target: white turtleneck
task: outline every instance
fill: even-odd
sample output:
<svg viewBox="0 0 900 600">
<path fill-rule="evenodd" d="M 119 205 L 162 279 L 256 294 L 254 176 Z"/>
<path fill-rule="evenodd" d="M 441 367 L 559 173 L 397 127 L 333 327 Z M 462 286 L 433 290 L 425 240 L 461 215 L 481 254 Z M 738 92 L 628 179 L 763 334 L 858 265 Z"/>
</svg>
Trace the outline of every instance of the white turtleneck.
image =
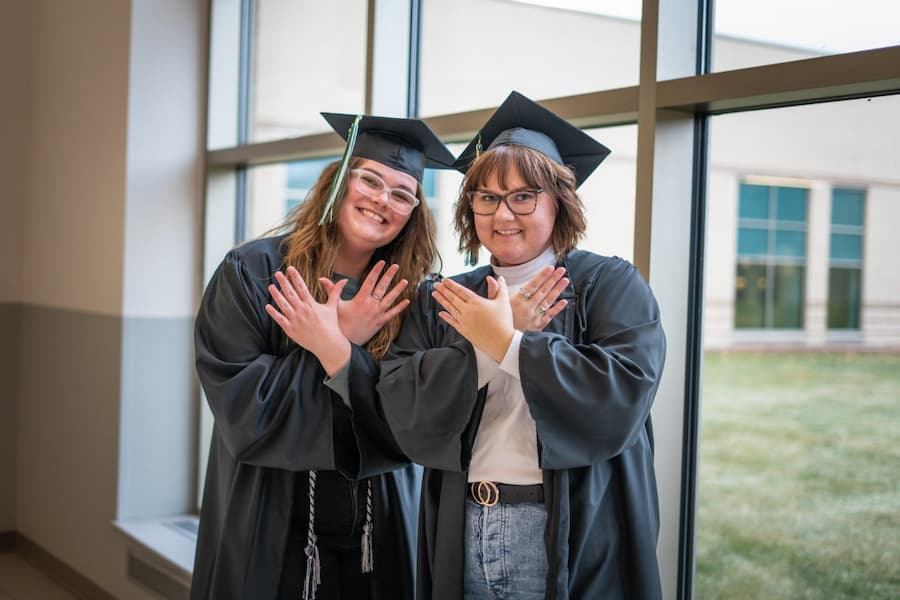
<svg viewBox="0 0 900 600">
<path fill-rule="evenodd" d="M 486 402 L 474 444 L 468 477 L 468 481 L 490 481 L 520 485 L 542 483 L 542 473 L 538 462 L 536 426 L 526 403 L 519 374 L 519 351 L 523 332 L 516 330 L 504 358 L 498 363 L 482 351 L 475 349 L 478 377 L 478 388 L 488 385 Z M 523 264 L 507 267 L 493 266 L 494 273 L 505 278 L 510 297 L 516 293 L 544 267 L 557 263 L 552 248 L 548 248 L 542 254 Z"/>
</svg>

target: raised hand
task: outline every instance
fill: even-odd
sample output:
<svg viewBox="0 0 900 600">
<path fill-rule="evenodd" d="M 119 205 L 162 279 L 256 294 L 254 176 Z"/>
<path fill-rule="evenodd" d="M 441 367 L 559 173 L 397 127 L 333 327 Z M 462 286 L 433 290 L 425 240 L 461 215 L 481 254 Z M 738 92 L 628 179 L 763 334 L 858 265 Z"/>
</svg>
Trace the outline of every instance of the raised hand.
<svg viewBox="0 0 900 600">
<path fill-rule="evenodd" d="M 569 284 L 569 279 L 565 277 L 565 269 L 561 267 L 555 269 L 551 266 L 547 266 L 510 298 L 515 328 L 520 331 L 540 331 L 558 314 L 564 309 L 568 301 L 564 299 L 557 301 L 559 296 Z"/>
<path fill-rule="evenodd" d="M 349 342 L 340 329 L 337 309 L 341 291 L 346 284 L 346 279 L 330 288 L 327 302 L 323 304 L 316 301 L 309 291 L 298 271 L 292 266 L 287 269 L 287 277 L 280 270 L 274 274 L 278 286 L 270 284 L 268 289 L 277 308 L 270 303 L 265 306 L 266 311 L 290 339 L 316 356 L 329 376 L 334 376 L 349 360 L 351 351 Z"/>
<path fill-rule="evenodd" d="M 474 346 L 500 362 L 506 354 L 514 333 L 513 317 L 507 287 L 502 277 L 498 280 L 488 276 L 488 298 L 483 297 L 450 279 L 445 279 L 435 284 L 434 299 L 445 309 L 439 312 L 439 316 L 468 340 Z"/>
<path fill-rule="evenodd" d="M 353 299 L 348 301 L 338 300 L 338 314 L 341 331 L 353 344 L 362 345 L 369 341 L 380 329 L 394 317 L 402 312 L 411 302 L 407 299 L 395 302 L 408 284 L 407 279 L 402 279 L 390 288 L 393 278 L 399 270 L 399 265 L 393 264 L 382 274 L 386 261 L 378 261 L 371 270 Z M 330 295 L 335 284 L 325 277 L 318 280 Z"/>
</svg>

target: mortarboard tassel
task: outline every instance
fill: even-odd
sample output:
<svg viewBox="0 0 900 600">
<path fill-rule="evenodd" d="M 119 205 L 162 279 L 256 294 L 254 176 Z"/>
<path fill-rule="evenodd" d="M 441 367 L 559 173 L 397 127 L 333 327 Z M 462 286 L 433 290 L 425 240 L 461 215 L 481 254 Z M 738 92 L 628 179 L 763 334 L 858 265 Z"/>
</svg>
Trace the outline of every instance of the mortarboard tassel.
<svg viewBox="0 0 900 600">
<path fill-rule="evenodd" d="M 345 178 L 353 148 L 354 148 L 362 115 L 357 115 L 352 124 L 349 131 L 345 148 L 341 161 L 332 183 L 324 209 L 318 224 L 321 225 L 332 222 L 334 217 L 334 205 Z"/>
<path fill-rule="evenodd" d="M 475 159 L 477 160 L 480 156 L 483 149 L 482 142 L 481 132 L 479 129 L 477 136 L 476 144 L 475 149 Z"/>
<path fill-rule="evenodd" d="M 321 580 L 319 552 L 317 546 L 317 537 L 314 532 L 315 490 L 317 472 L 311 469 L 308 478 L 308 495 L 309 505 L 308 528 L 308 540 L 304 552 L 307 558 L 304 585 L 302 596 L 303 600 L 315 600 L 316 589 Z"/>
<path fill-rule="evenodd" d="M 362 573 L 367 573 L 372 572 L 374 567 L 373 560 L 374 559 L 372 546 L 373 542 L 373 535 L 372 486 L 372 481 L 370 478 L 367 482 L 366 514 L 362 537 L 362 552 L 361 567 Z"/>
</svg>

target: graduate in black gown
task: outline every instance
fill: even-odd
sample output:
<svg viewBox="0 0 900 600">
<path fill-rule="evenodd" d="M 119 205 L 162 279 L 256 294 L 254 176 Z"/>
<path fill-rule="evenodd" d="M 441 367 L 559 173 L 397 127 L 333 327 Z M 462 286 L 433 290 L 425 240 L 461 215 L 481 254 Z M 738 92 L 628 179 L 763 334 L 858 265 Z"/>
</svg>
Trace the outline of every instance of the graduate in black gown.
<svg viewBox="0 0 900 600">
<path fill-rule="evenodd" d="M 388 421 L 404 454 L 425 467 L 419 534 L 417 600 L 539 599 L 661 599 L 656 549 L 659 523 L 650 411 L 663 368 L 666 347 L 658 307 L 649 286 L 629 261 L 574 249 L 585 230 L 584 210 L 575 190 L 608 154 L 610 150 L 551 112 L 514 91 L 496 111 L 456 162 L 465 175 L 455 217 L 461 248 L 472 261 L 482 245 L 491 253 L 491 264 L 454 277 L 425 282 L 383 364 L 379 389 Z"/>
<path fill-rule="evenodd" d="M 420 185 L 425 167 L 449 168 L 454 158 L 422 120 L 322 113 L 335 130 L 348 140 L 344 159 L 325 168 L 305 202 L 289 215 L 280 234 L 251 241 L 229 252 L 207 285 L 196 320 L 196 369 L 214 418 L 191 592 L 191 599 L 394 600 L 413 599 L 415 533 L 422 468 L 410 464 L 385 424 L 375 389 L 379 359 L 399 330 L 404 311 L 436 259 L 433 222 Z"/>
</svg>

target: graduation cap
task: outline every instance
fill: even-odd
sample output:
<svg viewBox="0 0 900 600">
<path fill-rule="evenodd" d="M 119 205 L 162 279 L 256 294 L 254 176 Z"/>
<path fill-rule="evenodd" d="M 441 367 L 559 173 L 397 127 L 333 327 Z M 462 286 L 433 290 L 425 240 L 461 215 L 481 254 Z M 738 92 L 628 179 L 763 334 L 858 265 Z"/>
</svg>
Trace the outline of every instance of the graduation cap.
<svg viewBox="0 0 900 600">
<path fill-rule="evenodd" d="M 502 145 L 519 145 L 534 149 L 559 164 L 568 167 L 575 175 L 577 188 L 612 151 L 581 130 L 547 109 L 514 90 L 484 124 L 477 135 L 462 152 L 452 167 L 465 173 L 484 148 L 489 149 Z"/>
<path fill-rule="evenodd" d="M 454 157 L 424 121 L 417 119 L 321 112 L 321 114 L 333 129 L 347 142 L 340 166 L 335 176 L 320 224 L 333 220 L 333 206 L 346 173 L 350 156 L 370 159 L 413 176 L 417 181 L 422 182 L 425 167 L 441 169 L 453 168 Z"/>
</svg>

